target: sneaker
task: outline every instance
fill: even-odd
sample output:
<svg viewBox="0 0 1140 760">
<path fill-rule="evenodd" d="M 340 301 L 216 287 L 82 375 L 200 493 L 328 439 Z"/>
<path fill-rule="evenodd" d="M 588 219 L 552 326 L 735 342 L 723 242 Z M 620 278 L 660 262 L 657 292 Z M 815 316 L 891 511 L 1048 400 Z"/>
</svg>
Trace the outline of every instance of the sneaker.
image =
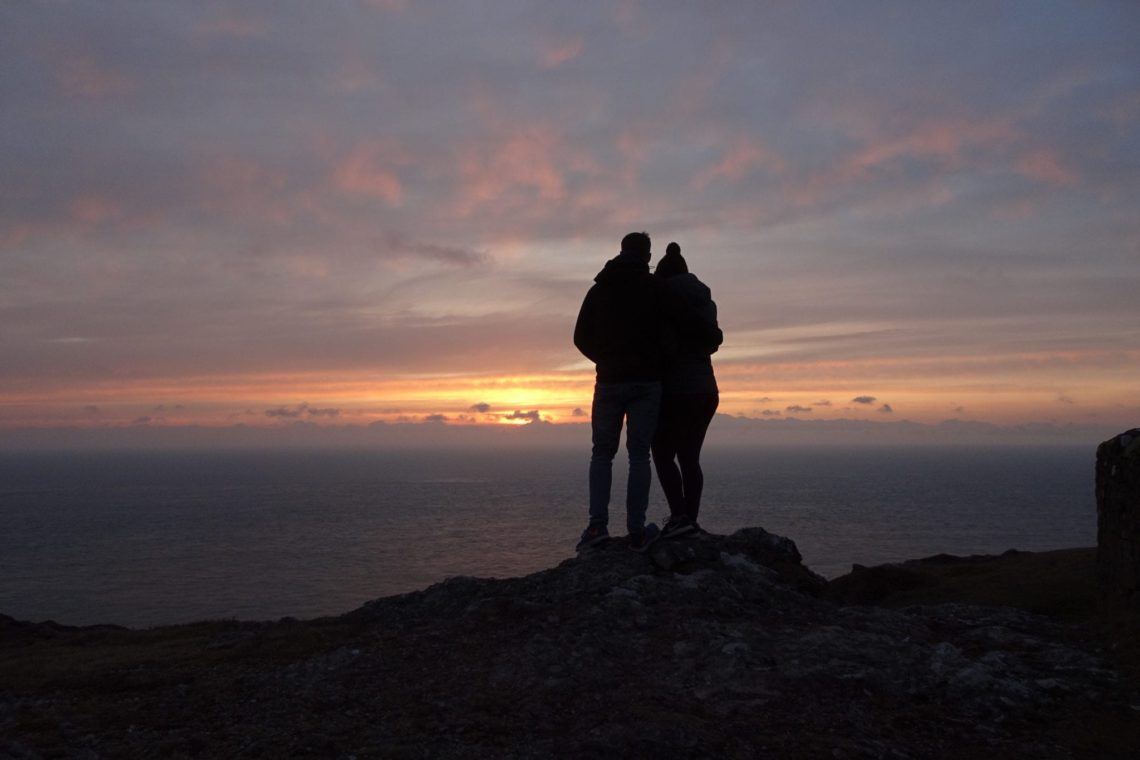
<svg viewBox="0 0 1140 760">
<path fill-rule="evenodd" d="M 638 552 L 645 552 L 651 544 L 661 537 L 661 532 L 654 523 L 647 523 L 640 534 L 629 536 L 629 545 L 632 550 Z"/>
<path fill-rule="evenodd" d="M 609 539 L 607 528 L 603 525 L 597 525 L 591 524 L 584 530 L 576 547 L 576 551 L 581 551 L 604 542 Z"/>
<path fill-rule="evenodd" d="M 671 516 L 661 529 L 660 536 L 663 539 L 667 539 L 679 537 L 693 533 L 698 531 L 698 526 L 691 520 L 686 517 L 680 516 L 675 517 Z"/>
</svg>

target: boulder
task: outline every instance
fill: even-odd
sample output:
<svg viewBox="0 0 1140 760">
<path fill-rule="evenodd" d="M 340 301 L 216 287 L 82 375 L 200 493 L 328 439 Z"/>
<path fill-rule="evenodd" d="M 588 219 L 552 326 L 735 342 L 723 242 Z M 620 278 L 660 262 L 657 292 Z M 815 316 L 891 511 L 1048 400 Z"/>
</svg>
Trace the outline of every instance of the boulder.
<svg viewBox="0 0 1140 760">
<path fill-rule="evenodd" d="M 1121 434 L 1101 444 L 1097 449 L 1096 486 L 1098 536 L 1097 557 L 1097 579 L 1101 603 L 1108 614 L 1140 614 L 1140 427 Z"/>
</svg>

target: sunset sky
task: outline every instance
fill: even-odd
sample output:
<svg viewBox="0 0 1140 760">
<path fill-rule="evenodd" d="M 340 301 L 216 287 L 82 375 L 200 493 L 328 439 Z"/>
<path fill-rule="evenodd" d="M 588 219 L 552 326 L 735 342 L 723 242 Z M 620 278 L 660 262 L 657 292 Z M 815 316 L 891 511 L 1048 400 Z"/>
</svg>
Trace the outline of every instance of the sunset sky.
<svg viewBox="0 0 1140 760">
<path fill-rule="evenodd" d="M 576 311 L 593 277 L 629 230 L 649 231 L 657 258 L 674 239 L 717 300 L 726 340 L 715 360 L 725 414 L 750 418 L 1139 426 L 1140 407 L 1140 3 L 1132 2 L 330 2 L 57 2 L 0 4 L 0 431 L 45 427 L 362 425 L 378 421 L 458 425 L 586 421 L 593 371 L 570 343 Z"/>
</svg>

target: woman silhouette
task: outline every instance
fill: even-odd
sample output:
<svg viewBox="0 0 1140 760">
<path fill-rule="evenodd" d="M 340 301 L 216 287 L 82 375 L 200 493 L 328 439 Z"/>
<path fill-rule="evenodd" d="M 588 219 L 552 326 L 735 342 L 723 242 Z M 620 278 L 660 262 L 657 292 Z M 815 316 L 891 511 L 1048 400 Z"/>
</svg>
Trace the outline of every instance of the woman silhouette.
<svg viewBox="0 0 1140 760">
<path fill-rule="evenodd" d="M 703 474 L 699 461 L 700 453 L 708 427 L 719 404 L 719 393 L 710 358 L 722 342 L 723 335 L 717 323 L 717 311 L 708 287 L 689 271 L 678 244 L 672 241 L 654 271 L 672 297 L 685 304 L 677 331 L 677 350 L 667 363 L 663 383 L 663 393 L 657 430 L 652 446 L 652 456 L 658 477 L 670 509 L 670 516 L 661 532 L 661 538 L 676 537 L 700 531 L 697 521 L 703 487 Z"/>
</svg>

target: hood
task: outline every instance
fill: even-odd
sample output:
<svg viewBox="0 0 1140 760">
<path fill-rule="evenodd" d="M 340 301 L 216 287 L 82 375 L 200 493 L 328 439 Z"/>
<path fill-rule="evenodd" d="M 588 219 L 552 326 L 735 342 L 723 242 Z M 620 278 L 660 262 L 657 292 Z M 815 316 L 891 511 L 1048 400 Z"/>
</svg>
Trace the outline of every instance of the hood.
<svg viewBox="0 0 1140 760">
<path fill-rule="evenodd" d="M 688 272 L 665 278 L 666 285 L 675 292 L 682 294 L 692 303 L 702 303 L 711 300 L 711 290 L 693 274 Z"/>
<path fill-rule="evenodd" d="M 625 281 L 648 275 L 649 270 L 648 265 L 631 255 L 623 253 L 606 262 L 605 266 L 594 278 L 595 282 L 600 283 Z"/>
</svg>

